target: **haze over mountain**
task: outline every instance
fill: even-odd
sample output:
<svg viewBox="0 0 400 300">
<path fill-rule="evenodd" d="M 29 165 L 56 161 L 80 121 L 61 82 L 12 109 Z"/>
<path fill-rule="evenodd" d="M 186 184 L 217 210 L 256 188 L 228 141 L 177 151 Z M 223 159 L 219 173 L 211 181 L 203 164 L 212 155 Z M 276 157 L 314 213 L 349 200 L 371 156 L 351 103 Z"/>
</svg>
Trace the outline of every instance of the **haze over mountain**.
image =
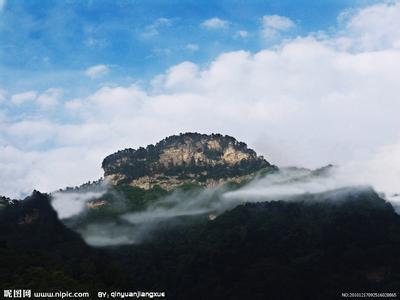
<svg viewBox="0 0 400 300">
<path fill-rule="evenodd" d="M 0 210 L 0 255 L 3 268 L 0 277 L 0 288 L 7 288 L 22 285 L 28 288 L 52 291 L 60 289 L 88 291 L 95 295 L 99 288 L 105 291 L 122 290 L 145 290 L 166 293 L 167 299 L 242 299 L 247 296 L 256 299 L 265 299 L 266 288 L 270 299 L 339 299 L 343 291 L 361 290 L 365 292 L 383 291 L 387 293 L 398 292 L 400 280 L 400 262 L 398 255 L 400 248 L 400 216 L 394 213 L 393 207 L 369 188 L 351 188 L 316 194 L 307 194 L 282 201 L 257 202 L 239 206 L 214 218 L 188 216 L 171 219 L 158 219 L 142 238 L 141 243 L 122 246 L 103 247 L 99 249 L 88 247 L 80 237 L 62 224 L 49 204 L 49 197 L 37 192 L 23 201 Z M 13 276 L 18 269 L 18 277 Z"/>
<path fill-rule="evenodd" d="M 355 191 L 366 189 L 342 175 L 339 168 L 330 165 L 314 170 L 293 167 L 279 169 L 257 154 L 245 144 L 232 137 L 215 134 L 186 133 L 168 137 L 155 144 L 143 148 L 122 150 L 108 156 L 103 161 L 104 179 L 74 188 L 68 188 L 54 193 L 52 204 L 66 224 L 79 232 L 88 243 L 97 246 L 139 243 L 153 232 L 159 222 L 168 220 L 175 221 L 181 218 L 215 218 L 226 211 L 246 202 L 254 202 L 290 199 L 307 193 L 316 194 L 343 188 L 353 185 Z"/>
<path fill-rule="evenodd" d="M 4 268 L 1 273 L 1 289 L 21 285 L 34 289 L 74 289 L 90 291 L 95 295 L 98 289 L 109 290 L 144 289 L 166 293 L 168 299 L 241 299 L 246 296 L 255 299 L 265 299 L 266 288 L 270 299 L 337 299 L 343 291 L 361 290 L 365 292 L 396 292 L 400 283 L 400 239 L 400 217 L 390 203 L 368 186 L 345 186 L 335 177 L 336 167 L 331 165 L 314 170 L 299 168 L 277 168 L 244 144 L 229 136 L 187 133 L 168 137 L 156 144 L 137 149 L 126 149 L 107 156 L 102 162 L 106 178 L 61 190 L 49 195 L 36 192 L 21 202 L 3 197 L 0 202 L 0 255 Z M 12 276 L 12 270 L 19 270 L 17 279 Z"/>
<path fill-rule="evenodd" d="M 232 137 L 215 134 L 208 135 L 196 133 L 186 133 L 168 137 L 154 145 L 150 145 L 145 148 L 122 150 L 108 156 L 103 160 L 104 179 L 74 188 L 68 188 L 55 193 L 53 203 L 61 218 L 74 229 L 79 231 L 90 244 L 101 245 L 127 243 L 135 243 L 152 224 L 161 220 L 187 216 L 195 216 L 219 213 L 238 204 L 234 201 L 224 204 L 223 195 L 227 190 L 232 190 L 245 184 L 256 178 L 276 172 L 278 168 L 272 165 L 245 144 Z"/>
</svg>

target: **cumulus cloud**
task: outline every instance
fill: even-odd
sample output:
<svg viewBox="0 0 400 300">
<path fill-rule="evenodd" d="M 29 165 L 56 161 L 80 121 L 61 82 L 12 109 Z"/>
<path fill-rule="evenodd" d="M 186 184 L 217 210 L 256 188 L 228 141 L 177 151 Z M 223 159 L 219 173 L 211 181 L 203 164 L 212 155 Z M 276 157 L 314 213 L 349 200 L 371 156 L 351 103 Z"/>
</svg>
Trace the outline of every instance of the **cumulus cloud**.
<svg viewBox="0 0 400 300">
<path fill-rule="evenodd" d="M 367 50 L 371 51 L 388 48 L 400 48 L 400 1 L 394 1 L 396 2 L 373 5 L 361 10 L 352 10 L 346 11 L 339 16 L 339 20 L 343 26 L 343 30 L 347 34 L 343 36 L 338 37 L 347 48 L 352 48 L 358 50 Z"/>
<path fill-rule="evenodd" d="M 109 68 L 108 66 L 103 64 L 99 64 L 99 65 L 92 66 L 86 69 L 85 71 L 85 75 L 93 79 L 96 78 L 100 77 L 108 73 L 110 69 Z"/>
<path fill-rule="evenodd" d="M 54 124 L 46 120 L 22 120 L 22 121 L 13 123 L 8 126 L 7 130 L 4 135 L 9 143 L 13 145 L 21 148 L 30 149 L 34 149 L 49 141 L 53 138 L 57 128 Z"/>
<path fill-rule="evenodd" d="M 29 91 L 12 95 L 11 98 L 11 102 L 15 105 L 20 105 L 29 102 L 35 102 L 39 107 L 44 108 L 50 108 L 55 106 L 58 102 L 63 92 L 62 89 L 56 88 L 50 88 L 39 94 L 37 91 Z"/>
<path fill-rule="evenodd" d="M 86 182 L 90 179 L 94 178 L 98 178 L 102 175 L 99 169 L 99 162 L 103 157 L 103 150 L 99 151 L 94 148 L 71 146 L 60 146 L 54 149 L 42 150 L 20 150 L 24 147 L 17 147 L 6 145 L 0 147 L 0 188 L 1 194 L 22 198 L 31 193 L 33 189 L 38 189 L 42 191 L 51 192 L 66 186 L 73 186 Z"/>
<path fill-rule="evenodd" d="M 25 92 L 12 95 L 11 100 L 12 103 L 16 105 L 18 105 L 22 104 L 26 102 L 32 101 L 36 99 L 38 94 L 37 93 L 36 91 L 29 91 Z"/>
<path fill-rule="evenodd" d="M 172 25 L 172 20 L 167 18 L 159 18 L 156 20 L 151 24 L 145 27 L 144 31 L 142 32 L 142 36 L 147 37 L 153 37 L 158 35 L 161 28 L 166 27 L 168 27 Z"/>
<path fill-rule="evenodd" d="M 83 104 L 82 100 L 78 98 L 70 100 L 69 100 L 64 103 L 64 106 L 67 111 L 71 111 L 72 112 L 77 110 L 81 108 Z"/>
<path fill-rule="evenodd" d="M 385 44 L 378 47 L 342 47 L 345 38 L 352 43 L 369 36 L 368 45 L 379 45 L 384 37 L 375 32 L 383 32 L 392 25 L 378 19 L 373 13 L 373 21 L 380 26 L 379 30 L 370 26 L 366 18 L 356 30 L 317 37 L 313 35 L 287 40 L 281 44 L 258 52 L 238 51 L 223 53 L 205 67 L 187 61 L 174 66 L 154 78 L 151 84 L 103 87 L 86 97 L 69 101 L 59 108 L 74 114 L 74 123 L 58 123 L 47 121 L 52 129 L 32 130 L 29 138 L 36 142 L 26 147 L 17 136 L 13 139 L 7 132 L 20 132 L 19 121 L 2 121 L 0 132 L 0 191 L 11 196 L 34 188 L 47 191 L 96 179 L 102 175 L 100 164 L 103 157 L 117 150 L 154 143 L 168 135 L 188 131 L 228 133 L 247 143 L 274 164 L 313 167 L 333 163 L 360 170 L 352 173 L 374 183 L 379 190 L 394 192 L 398 185 L 390 178 L 397 178 L 400 167 L 396 160 L 400 138 L 398 131 L 400 126 L 397 76 L 400 72 L 400 49 L 396 47 L 397 34 L 384 35 Z M 365 12 L 372 8 L 368 7 L 352 14 L 342 26 L 354 28 L 355 20 L 371 16 Z M 390 14 L 399 4 L 384 4 L 371 7 L 382 11 L 378 16 L 386 17 L 385 8 Z M 290 28 L 273 22 L 275 27 Z"/>
<path fill-rule="evenodd" d="M 266 38 L 270 38 L 274 37 L 280 33 L 281 32 L 287 31 L 295 27 L 295 23 L 290 19 L 286 17 L 277 15 L 265 15 L 262 19 L 262 35 Z"/>
<path fill-rule="evenodd" d="M 38 104 L 41 108 L 46 109 L 53 107 L 57 105 L 63 92 L 63 90 L 59 88 L 49 88 L 38 96 L 37 101 Z"/>
<path fill-rule="evenodd" d="M 229 22 L 225 20 L 220 19 L 220 18 L 215 17 L 206 20 L 203 22 L 201 24 L 202 27 L 208 29 L 225 29 L 229 27 Z"/>
</svg>

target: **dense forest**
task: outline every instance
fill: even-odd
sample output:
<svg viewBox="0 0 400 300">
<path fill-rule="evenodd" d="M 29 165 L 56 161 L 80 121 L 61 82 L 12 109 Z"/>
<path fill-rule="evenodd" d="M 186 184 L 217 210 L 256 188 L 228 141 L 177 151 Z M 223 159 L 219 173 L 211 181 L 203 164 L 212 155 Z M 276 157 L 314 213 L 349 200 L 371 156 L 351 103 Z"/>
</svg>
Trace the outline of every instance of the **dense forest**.
<svg viewBox="0 0 400 300">
<path fill-rule="evenodd" d="M 8 206 L 1 210 L 0 231 L 1 289 L 23 287 L 42 290 L 74 289 L 91 291 L 106 290 L 142 290 L 165 291 L 168 299 L 267 299 L 340 299 L 340 293 L 354 291 L 397 292 L 400 285 L 400 218 L 394 211 L 393 207 L 370 189 L 345 189 L 316 195 L 303 195 L 287 201 L 277 201 L 244 204 L 222 214 L 212 221 L 201 218 L 184 219 L 160 222 L 158 229 L 141 244 L 125 246 L 98 248 L 89 247 L 79 236 L 63 225 L 50 205 L 48 196 L 37 192 L 20 203 Z"/>
</svg>

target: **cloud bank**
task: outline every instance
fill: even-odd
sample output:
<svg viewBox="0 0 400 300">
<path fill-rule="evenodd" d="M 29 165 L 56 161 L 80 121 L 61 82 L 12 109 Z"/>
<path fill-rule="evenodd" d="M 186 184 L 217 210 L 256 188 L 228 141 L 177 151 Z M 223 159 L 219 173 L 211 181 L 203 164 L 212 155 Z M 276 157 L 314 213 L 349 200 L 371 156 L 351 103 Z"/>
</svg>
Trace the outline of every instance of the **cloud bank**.
<svg viewBox="0 0 400 300">
<path fill-rule="evenodd" d="M 64 90 L 57 88 L 50 88 L 42 92 L 44 93 L 39 94 L 35 91 L 29 91 L 12 95 L 10 102 L 14 105 L 20 105 L 25 104 L 31 102 L 35 102 L 39 108 L 45 109 L 53 107 L 57 105 L 62 94 Z"/>
<path fill-rule="evenodd" d="M 89 96 L 68 100 L 57 107 L 57 114 L 62 115 L 62 120 L 51 118 L 40 112 L 23 120 L 0 117 L 0 192 L 9 196 L 18 196 L 28 193 L 34 188 L 44 191 L 51 191 L 67 185 L 74 185 L 99 178 L 102 174 L 100 164 L 103 157 L 119 149 L 154 143 L 168 135 L 189 131 L 230 134 L 245 142 L 274 164 L 316 167 L 330 163 L 356 168 L 358 176 L 365 177 L 379 189 L 388 192 L 396 192 L 400 163 L 396 158 L 400 156 L 398 77 L 400 73 L 400 26 L 396 26 L 400 19 L 400 2 L 375 5 L 356 11 L 350 11 L 340 17 L 340 27 L 333 35 L 321 32 L 287 40 L 273 47 L 254 53 L 243 51 L 222 53 L 206 66 L 183 62 L 170 68 L 149 82 L 137 82 L 127 86 L 104 85 Z M 268 20 L 267 25 L 281 30 L 292 27 L 288 23 Z M 43 99 L 42 104 L 53 103 Z"/>
<path fill-rule="evenodd" d="M 11 102 L 16 105 L 19 105 L 26 102 L 35 100 L 37 96 L 37 92 L 33 91 L 29 91 L 25 92 L 16 94 L 11 97 Z"/>
</svg>

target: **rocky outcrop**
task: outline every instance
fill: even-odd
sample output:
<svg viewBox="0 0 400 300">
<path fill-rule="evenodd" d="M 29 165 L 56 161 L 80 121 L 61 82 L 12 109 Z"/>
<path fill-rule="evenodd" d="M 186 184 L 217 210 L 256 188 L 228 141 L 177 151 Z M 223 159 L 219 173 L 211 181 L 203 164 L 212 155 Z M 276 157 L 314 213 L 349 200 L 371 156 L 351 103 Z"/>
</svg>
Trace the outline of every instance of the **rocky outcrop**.
<svg viewBox="0 0 400 300">
<path fill-rule="evenodd" d="M 238 141 L 233 137 L 216 134 L 207 135 L 196 133 L 186 133 L 169 137 L 154 145 L 150 145 L 145 148 L 133 149 L 126 149 L 115 153 L 105 158 L 102 164 L 106 180 L 113 185 L 128 184 L 145 189 L 149 189 L 157 185 L 168 190 L 186 183 L 195 183 L 207 186 L 216 186 L 231 181 L 239 182 L 250 179 L 256 172 L 273 170 L 277 169 L 261 156 L 257 156 L 256 152 L 248 148 L 246 144 Z"/>
<path fill-rule="evenodd" d="M 109 205 L 109 202 L 105 200 L 99 199 L 97 200 L 93 200 L 88 202 L 86 205 L 89 209 L 96 209 L 102 207 L 106 205 Z"/>
</svg>

